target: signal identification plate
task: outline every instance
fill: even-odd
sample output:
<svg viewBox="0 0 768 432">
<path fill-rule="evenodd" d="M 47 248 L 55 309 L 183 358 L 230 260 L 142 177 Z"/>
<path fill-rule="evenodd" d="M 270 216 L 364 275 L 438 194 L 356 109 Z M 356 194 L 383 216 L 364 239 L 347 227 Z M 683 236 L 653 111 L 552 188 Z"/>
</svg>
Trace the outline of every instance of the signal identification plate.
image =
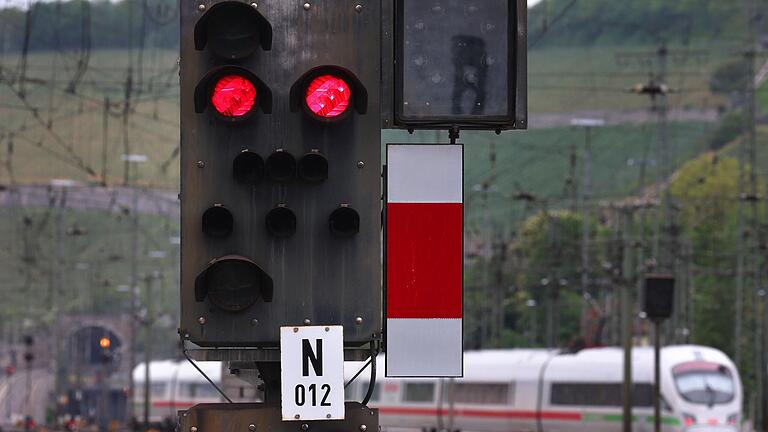
<svg viewBox="0 0 768 432">
<path fill-rule="evenodd" d="M 290 326 L 280 328 L 281 375 L 281 408 L 283 421 L 325 420 L 343 420 L 345 416 L 343 369 L 344 365 L 343 340 L 343 326 Z"/>
</svg>

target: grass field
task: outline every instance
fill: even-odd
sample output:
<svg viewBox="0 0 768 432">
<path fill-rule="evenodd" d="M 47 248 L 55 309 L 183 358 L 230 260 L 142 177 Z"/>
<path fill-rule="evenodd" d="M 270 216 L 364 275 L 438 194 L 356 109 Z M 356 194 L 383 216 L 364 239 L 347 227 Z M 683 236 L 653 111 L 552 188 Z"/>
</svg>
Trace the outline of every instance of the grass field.
<svg viewBox="0 0 768 432">
<path fill-rule="evenodd" d="M 138 68 L 138 57 L 125 55 L 127 51 L 96 51 L 91 57 L 88 70 L 73 93 L 67 92 L 74 73 L 77 56 L 62 54 L 33 54 L 28 58 L 24 98 L 20 97 L 20 87 L 13 79 L 19 75 L 19 58 L 15 55 L 0 56 L 3 78 L 0 82 L 0 136 L 5 142 L 0 148 L 3 163 L 0 169 L 0 183 L 10 183 L 12 175 L 15 181 L 46 183 L 52 178 L 70 178 L 85 182 L 99 181 L 103 172 L 111 184 L 123 183 L 125 166 L 120 156 L 127 153 L 146 154 L 149 162 L 132 165 L 130 177 L 140 184 L 174 189 L 178 183 L 178 81 L 175 51 L 150 50 L 142 58 L 143 68 Z M 647 80 L 654 64 L 643 62 L 620 62 L 620 53 L 646 51 L 651 47 L 621 48 L 594 48 L 533 50 L 529 57 L 530 110 L 533 117 L 538 112 L 561 112 L 644 109 L 649 106 L 649 99 L 624 91 L 635 83 Z M 670 62 L 670 84 L 682 91 L 669 99 L 673 107 L 714 107 L 724 101 L 708 93 L 707 83 L 712 69 L 717 66 L 717 51 L 705 56 L 687 55 Z M 125 123 L 123 115 L 127 69 L 132 58 L 133 74 L 132 112 Z M 540 141 L 535 133 L 516 134 L 524 144 Z M 108 96 L 110 103 L 105 130 L 105 100 Z M 105 141 L 107 158 L 102 161 Z"/>
<path fill-rule="evenodd" d="M 13 78 L 19 75 L 18 57 L 11 54 L 0 58 L 3 76 L 0 85 L 0 183 L 46 183 L 55 178 L 66 178 L 88 183 L 98 183 L 104 173 L 109 184 L 122 184 L 129 168 L 129 181 L 149 186 L 173 189 L 178 188 L 179 94 L 175 51 L 146 50 L 139 70 L 137 56 L 127 56 L 125 51 L 96 51 L 91 57 L 90 66 L 73 93 L 69 91 L 77 56 L 61 54 L 36 54 L 29 56 L 23 96 Z M 501 137 L 490 133 L 463 133 L 462 139 L 466 144 L 466 185 L 470 224 L 483 224 L 490 218 L 504 224 L 533 210 L 512 199 L 520 193 L 534 194 L 541 200 L 535 206 L 567 207 L 570 151 L 574 144 L 579 152 L 583 149 L 584 131 L 567 128 L 502 133 Z M 533 50 L 529 57 L 530 113 L 646 109 L 649 99 L 625 92 L 626 87 L 646 79 L 655 66 L 652 62 L 624 61 L 621 53 L 647 51 L 652 47 L 620 48 L 594 48 Z M 619 197 L 639 187 L 639 168 L 646 152 L 648 161 L 647 183 L 656 179 L 654 154 L 655 124 L 609 126 L 594 133 L 592 196 L 600 198 Z M 709 75 L 716 66 L 730 58 L 721 59 L 722 48 L 702 56 L 692 47 L 687 55 L 670 58 L 670 85 L 682 90 L 669 99 L 673 107 L 712 107 L 724 101 L 708 92 Z M 669 126 L 676 164 L 704 150 L 704 138 L 715 125 L 700 123 L 674 123 Z M 435 133 L 409 134 L 397 131 L 384 131 L 383 142 L 435 141 Z M 496 145 L 498 167 L 486 207 L 482 184 L 491 178 L 489 154 L 492 143 Z M 128 62 L 133 66 L 132 112 L 127 117 L 123 115 Z M 126 153 L 147 155 L 148 162 L 126 165 L 121 157 Z M 576 171 L 578 183 L 582 171 L 579 161 Z M 105 112 L 105 98 L 110 104 Z"/>
</svg>

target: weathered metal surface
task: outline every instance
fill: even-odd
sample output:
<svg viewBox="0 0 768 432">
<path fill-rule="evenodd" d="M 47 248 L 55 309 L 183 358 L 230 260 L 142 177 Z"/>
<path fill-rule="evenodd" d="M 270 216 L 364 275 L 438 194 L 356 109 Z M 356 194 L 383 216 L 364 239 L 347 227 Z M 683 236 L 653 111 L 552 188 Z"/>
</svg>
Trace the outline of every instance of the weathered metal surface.
<svg viewBox="0 0 768 432">
<path fill-rule="evenodd" d="M 323 432 L 352 432 L 369 431 L 374 432 L 379 430 L 379 417 L 378 410 L 368 408 L 356 402 L 346 402 L 345 407 L 346 415 L 344 420 L 320 421 L 304 421 L 300 419 L 285 422 L 281 420 L 280 406 L 276 404 L 203 404 L 197 405 L 186 411 L 179 412 L 179 432 L 278 432 L 287 431 L 296 432 L 300 431 Z"/>
<path fill-rule="evenodd" d="M 277 347 L 280 325 L 343 324 L 347 346 L 363 346 L 381 331 L 381 311 L 380 76 L 380 2 L 362 2 L 362 9 L 356 10 L 359 1 L 342 0 L 311 2 L 307 9 L 302 2 L 276 0 L 258 1 L 258 11 L 273 25 L 272 51 L 257 50 L 253 56 L 236 63 L 257 75 L 272 91 L 272 114 L 257 113 L 248 123 L 225 125 L 209 112 L 199 114 L 194 111 L 193 96 L 195 86 L 210 69 L 223 63 L 206 51 L 196 51 L 191 36 L 202 9 L 210 9 L 218 0 L 181 1 L 181 167 L 182 233 L 181 332 L 190 341 L 205 347 Z M 294 82 L 307 71 L 321 65 L 338 65 L 354 73 L 368 90 L 367 113 L 355 113 L 338 124 L 323 125 L 312 120 L 302 112 L 290 112 L 289 91 Z M 194 299 L 194 279 L 213 258 L 233 253 L 243 255 L 255 262 L 274 279 L 274 299 L 270 304 L 260 300 L 243 312 L 229 313 Z M 233 158 L 246 148 L 266 158 L 277 149 L 283 148 L 298 158 L 316 148 L 329 158 L 329 178 L 321 184 L 309 184 L 298 180 L 282 184 L 266 181 L 252 187 L 239 184 L 231 176 Z M 220 240 L 204 236 L 199 221 L 204 210 L 217 203 L 226 206 L 235 217 L 233 234 Z M 296 235 L 287 239 L 274 239 L 265 228 L 265 214 L 281 203 L 295 211 L 298 224 Z M 350 239 L 332 237 L 327 217 L 344 202 L 360 212 L 360 233 Z M 239 357 L 232 350 L 220 353 L 229 358 Z"/>
</svg>

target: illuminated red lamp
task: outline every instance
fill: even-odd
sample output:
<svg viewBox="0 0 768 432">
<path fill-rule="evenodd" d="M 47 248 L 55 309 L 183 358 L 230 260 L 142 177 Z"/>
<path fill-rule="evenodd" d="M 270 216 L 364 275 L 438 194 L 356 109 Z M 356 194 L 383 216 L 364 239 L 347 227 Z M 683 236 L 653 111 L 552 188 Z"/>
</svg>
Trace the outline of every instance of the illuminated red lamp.
<svg viewBox="0 0 768 432">
<path fill-rule="evenodd" d="M 218 113 L 226 117 L 242 117 L 249 113 L 253 108 L 256 102 L 257 92 L 256 88 L 250 80 L 238 75 L 227 75 L 218 79 L 213 89 L 211 97 L 211 102 Z"/>
<path fill-rule="evenodd" d="M 194 99 L 195 112 L 202 114 L 211 106 L 212 112 L 221 120 L 232 123 L 238 123 L 250 118 L 258 110 L 265 114 L 270 114 L 272 107 L 272 92 L 259 78 L 250 71 L 239 66 L 228 65 L 216 68 L 208 72 L 201 80 L 195 88 Z"/>
<path fill-rule="evenodd" d="M 292 86 L 290 92 L 290 108 L 292 112 L 304 111 L 309 117 L 322 123 L 335 123 L 347 117 L 354 111 L 360 114 L 367 114 L 368 94 L 367 90 L 356 76 L 351 71 L 339 66 L 326 65 L 313 68 L 300 77 Z"/>
<path fill-rule="evenodd" d="M 308 109 L 314 114 L 321 118 L 332 119 L 341 116 L 349 109 L 351 97 L 351 92 L 350 87 L 345 80 L 337 76 L 328 74 L 319 76 L 313 79 L 309 84 L 306 90 L 305 101 Z"/>
</svg>

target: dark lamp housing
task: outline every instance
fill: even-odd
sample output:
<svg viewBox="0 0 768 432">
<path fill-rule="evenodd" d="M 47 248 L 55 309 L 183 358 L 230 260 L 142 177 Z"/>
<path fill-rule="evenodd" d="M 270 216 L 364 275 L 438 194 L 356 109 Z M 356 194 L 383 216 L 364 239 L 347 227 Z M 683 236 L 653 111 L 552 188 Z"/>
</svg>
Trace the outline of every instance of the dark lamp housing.
<svg viewBox="0 0 768 432">
<path fill-rule="evenodd" d="M 208 236 L 220 238 L 229 236 L 232 233 L 234 225 L 234 219 L 230 211 L 221 205 L 216 205 L 209 208 L 203 213 L 202 220 L 202 230 Z"/>
<path fill-rule="evenodd" d="M 338 237 L 344 238 L 348 238 L 352 237 L 358 233 L 360 229 L 360 220 L 358 212 L 347 206 L 342 206 L 332 212 L 329 218 L 329 227 L 332 234 Z"/>
<path fill-rule="evenodd" d="M 265 173 L 265 165 L 263 159 L 257 154 L 247 150 L 245 150 L 236 156 L 233 162 L 233 176 L 240 184 L 255 185 L 263 180 Z"/>
<path fill-rule="evenodd" d="M 214 306 L 229 312 L 238 312 L 246 309 L 253 305 L 260 298 L 267 302 L 271 302 L 273 295 L 273 281 L 261 268 L 252 261 L 244 257 L 236 255 L 228 255 L 212 261 L 205 270 L 198 275 L 195 281 L 195 295 L 196 301 L 201 302 L 207 298 Z"/>
</svg>

